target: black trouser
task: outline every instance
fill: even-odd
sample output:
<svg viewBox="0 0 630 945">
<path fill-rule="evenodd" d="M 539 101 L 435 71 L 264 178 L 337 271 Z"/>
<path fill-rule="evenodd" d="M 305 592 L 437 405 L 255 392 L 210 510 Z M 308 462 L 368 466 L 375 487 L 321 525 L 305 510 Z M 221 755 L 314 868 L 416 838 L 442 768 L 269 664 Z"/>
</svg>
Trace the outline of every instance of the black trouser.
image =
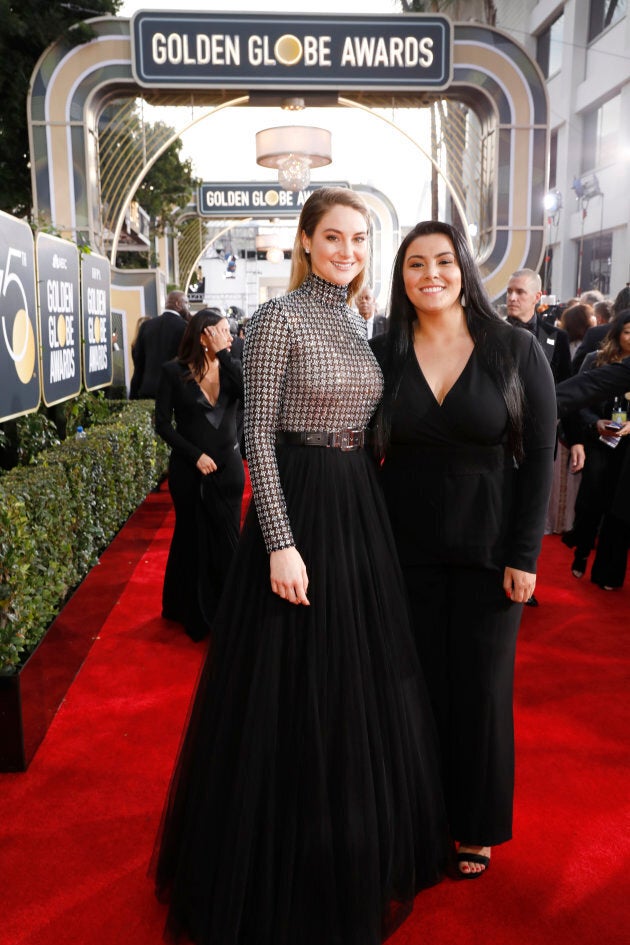
<svg viewBox="0 0 630 945">
<path fill-rule="evenodd" d="M 473 845 L 494 845 L 511 839 L 514 780 L 513 685 L 516 641 L 523 605 L 510 603 L 502 588 L 503 573 L 484 569 L 462 568 L 414 567 L 403 568 L 409 595 L 415 639 L 435 714 L 442 755 L 444 786 L 451 833 L 454 840 Z"/>
<path fill-rule="evenodd" d="M 576 557 L 587 559 L 595 544 L 603 514 L 610 505 L 617 472 L 616 456 L 612 453 L 611 448 L 599 443 L 587 445 L 585 464 L 575 502 L 574 524 L 572 529 Z"/>
<path fill-rule="evenodd" d="M 599 535 L 596 554 L 591 571 L 591 581 L 599 585 L 617 588 L 622 586 L 625 579 L 630 541 L 630 525 L 609 511 L 604 514 Z"/>
</svg>

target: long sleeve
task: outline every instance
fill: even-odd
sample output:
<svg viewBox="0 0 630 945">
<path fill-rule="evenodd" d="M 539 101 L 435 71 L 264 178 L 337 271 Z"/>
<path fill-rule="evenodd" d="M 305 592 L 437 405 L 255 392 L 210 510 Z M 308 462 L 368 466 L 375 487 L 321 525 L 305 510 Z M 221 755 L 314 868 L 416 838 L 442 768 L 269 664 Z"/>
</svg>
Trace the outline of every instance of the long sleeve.
<svg viewBox="0 0 630 945">
<path fill-rule="evenodd" d="M 180 434 L 173 424 L 173 416 L 175 409 L 175 386 L 176 380 L 168 365 L 164 365 L 161 371 L 155 405 L 155 429 L 159 436 L 166 441 L 173 450 L 189 459 L 193 464 L 197 462 L 203 451 L 194 444 Z"/>
<path fill-rule="evenodd" d="M 630 358 L 626 358 L 620 363 L 602 366 L 592 370 L 582 372 L 558 385 L 556 391 L 558 410 L 561 417 L 584 405 L 595 403 L 604 398 L 622 395 L 630 390 Z"/>
<path fill-rule="evenodd" d="M 230 390 L 230 394 L 238 399 L 242 399 L 244 394 L 243 377 L 243 366 L 241 360 L 233 356 L 226 348 L 219 351 L 217 355 L 220 365 L 220 369 L 222 373 L 227 380 Z"/>
<path fill-rule="evenodd" d="M 557 384 L 571 376 L 571 354 L 569 342 L 567 334 L 562 330 L 558 330 L 555 339 L 555 347 L 554 354 L 551 361 L 551 367 L 554 379 Z"/>
<path fill-rule="evenodd" d="M 145 355 L 143 330 L 144 326 L 141 325 L 135 344 L 132 349 L 132 359 L 134 367 L 130 384 L 130 399 L 139 399 L 139 391 L 143 378 L 145 363 Z"/>
<path fill-rule="evenodd" d="M 245 404 L 245 440 L 254 500 L 266 546 L 269 552 L 294 545 L 294 538 L 277 465 L 275 435 L 277 431 L 336 431 L 365 428 L 382 394 L 382 375 L 366 339 L 363 319 L 346 304 L 347 287 L 329 283 L 316 276 L 310 276 L 301 286 L 287 295 L 265 303 L 253 316 L 247 327 L 244 352 Z"/>
<path fill-rule="evenodd" d="M 515 474 L 515 492 L 510 525 L 510 533 L 506 565 L 532 573 L 536 571 L 536 561 L 540 552 L 551 485 L 552 481 L 557 418 L 554 396 L 554 384 L 551 370 L 543 352 L 536 343 L 530 343 L 528 352 L 523 352 L 519 359 L 519 371 L 525 397 L 524 458 Z"/>
<path fill-rule="evenodd" d="M 277 302 L 272 301 L 254 314 L 247 327 L 244 350 L 245 406 L 245 441 L 252 488 L 258 516 L 268 552 L 295 545 L 279 477 L 275 448 L 275 435 L 279 427 L 279 419 L 290 350 L 290 334 L 287 320 Z"/>
</svg>

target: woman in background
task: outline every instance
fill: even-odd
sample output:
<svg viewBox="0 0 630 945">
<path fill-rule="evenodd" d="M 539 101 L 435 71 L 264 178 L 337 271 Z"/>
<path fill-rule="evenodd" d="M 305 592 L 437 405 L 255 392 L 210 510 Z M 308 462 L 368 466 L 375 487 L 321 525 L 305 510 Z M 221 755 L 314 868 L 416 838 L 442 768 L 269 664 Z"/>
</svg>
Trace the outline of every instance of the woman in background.
<svg viewBox="0 0 630 945">
<path fill-rule="evenodd" d="M 628 479 L 624 473 L 628 466 L 628 403 L 625 396 L 602 398 L 599 403 L 584 407 L 564 421 L 570 431 L 577 429 L 586 451 L 586 458 L 575 506 L 575 516 L 571 530 L 565 533 L 562 540 L 566 545 L 575 549 L 571 570 L 575 578 L 581 579 L 586 572 L 589 555 L 597 543 L 597 549 L 591 572 L 591 581 L 607 591 L 622 587 L 625 579 L 630 531 L 625 515 L 618 515 L 621 508 L 627 505 L 627 491 Z M 613 320 L 600 350 L 587 353 L 579 372 L 618 363 L 630 356 L 630 309 L 619 313 Z M 613 420 L 622 424 L 621 430 L 613 431 L 609 425 Z M 615 432 L 621 434 L 617 440 Z"/>
<path fill-rule="evenodd" d="M 458 844 L 457 869 L 462 878 L 479 878 L 490 865 L 491 847 L 511 839 L 514 767 L 512 706 L 515 647 L 523 604 L 533 594 L 552 473 L 556 418 L 553 378 L 544 352 L 533 334 L 509 327 L 493 310 L 468 247 L 458 230 L 444 223 L 430 221 L 417 224 L 402 242 L 393 266 L 388 334 L 372 343 L 386 380 L 383 402 L 377 418 L 377 433 L 382 457 L 382 481 L 409 596 L 416 643 L 435 712 L 441 748 L 445 794 L 451 835 Z"/>
<path fill-rule="evenodd" d="M 564 309 L 559 320 L 558 326 L 566 331 L 569 339 L 569 344 L 571 356 L 573 358 L 585 335 L 589 328 L 595 326 L 596 322 L 595 315 L 593 309 L 590 305 L 582 303 L 578 303 Z"/>
<path fill-rule="evenodd" d="M 202 309 L 188 322 L 176 359 L 163 365 L 156 400 L 156 431 L 171 447 L 168 482 L 175 509 L 175 526 L 167 563 L 163 588 L 162 616 L 183 623 L 186 633 L 194 640 L 200 640 L 209 633 L 222 589 L 238 540 L 244 480 L 243 464 L 237 442 L 236 409 L 243 392 L 241 363 L 230 356 L 232 338 L 226 318 L 216 309 Z"/>
</svg>

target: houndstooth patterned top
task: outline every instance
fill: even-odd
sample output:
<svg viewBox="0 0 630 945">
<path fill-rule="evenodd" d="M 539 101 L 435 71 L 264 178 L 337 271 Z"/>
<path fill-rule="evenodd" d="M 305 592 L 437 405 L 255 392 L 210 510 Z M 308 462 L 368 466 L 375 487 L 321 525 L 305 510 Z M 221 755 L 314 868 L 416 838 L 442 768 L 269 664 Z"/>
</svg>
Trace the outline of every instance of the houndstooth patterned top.
<svg viewBox="0 0 630 945">
<path fill-rule="evenodd" d="M 297 290 L 263 304 L 254 314 L 247 327 L 244 350 L 245 440 L 254 501 L 268 552 L 292 546 L 294 541 L 279 477 L 275 449 L 275 431 L 334 431 L 365 428 L 382 395 L 382 374 L 368 344 L 363 318 L 347 305 L 347 287 L 330 283 L 312 274 Z"/>
</svg>

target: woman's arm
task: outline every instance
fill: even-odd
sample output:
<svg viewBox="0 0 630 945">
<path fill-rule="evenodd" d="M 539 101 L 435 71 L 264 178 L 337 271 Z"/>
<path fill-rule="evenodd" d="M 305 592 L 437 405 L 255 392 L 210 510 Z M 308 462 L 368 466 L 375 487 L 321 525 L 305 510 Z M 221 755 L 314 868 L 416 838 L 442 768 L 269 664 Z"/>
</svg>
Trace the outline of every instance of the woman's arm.
<svg viewBox="0 0 630 945">
<path fill-rule="evenodd" d="M 278 300 L 273 300 L 257 310 L 248 324 L 244 349 L 244 377 L 245 399 L 244 425 L 246 450 L 254 500 L 268 553 L 295 545 L 278 471 L 275 440 L 290 352 L 290 331 Z"/>
<path fill-rule="evenodd" d="M 524 458 L 515 473 L 513 504 L 510 525 L 508 554 L 506 565 L 513 570 L 533 574 L 536 570 L 536 563 L 541 547 L 552 480 L 556 436 L 557 418 L 553 377 L 545 355 L 535 338 L 525 338 L 527 348 L 523 344 L 524 331 L 521 335 L 517 355 L 518 369 L 524 393 Z"/>
<path fill-rule="evenodd" d="M 254 500 L 265 543 L 270 556 L 270 581 L 273 592 L 290 603 L 308 605 L 307 591 L 308 579 L 305 565 L 295 546 L 277 466 L 275 441 L 290 350 L 290 337 L 287 323 L 277 303 L 272 302 L 255 313 L 248 326 L 244 351 L 245 401 L 245 432 L 246 450 Z"/>
<path fill-rule="evenodd" d="M 236 399 L 242 399 L 244 395 L 243 376 L 243 366 L 241 361 L 233 357 L 226 347 L 217 352 L 217 356 L 219 361 L 221 371 L 227 379 L 231 396 Z"/>
<path fill-rule="evenodd" d="M 630 358 L 625 358 L 621 363 L 606 365 L 587 371 L 582 372 L 558 385 L 556 390 L 558 409 L 561 416 L 587 404 L 595 403 L 599 400 L 624 394 L 630 390 Z"/>
<path fill-rule="evenodd" d="M 175 385 L 179 383 L 179 379 L 174 375 L 172 366 L 167 364 L 162 367 L 157 392 L 155 406 L 155 427 L 157 434 L 171 446 L 172 450 L 187 458 L 196 465 L 204 452 L 180 434 L 173 424 L 173 417 L 176 407 L 176 400 Z"/>
</svg>

